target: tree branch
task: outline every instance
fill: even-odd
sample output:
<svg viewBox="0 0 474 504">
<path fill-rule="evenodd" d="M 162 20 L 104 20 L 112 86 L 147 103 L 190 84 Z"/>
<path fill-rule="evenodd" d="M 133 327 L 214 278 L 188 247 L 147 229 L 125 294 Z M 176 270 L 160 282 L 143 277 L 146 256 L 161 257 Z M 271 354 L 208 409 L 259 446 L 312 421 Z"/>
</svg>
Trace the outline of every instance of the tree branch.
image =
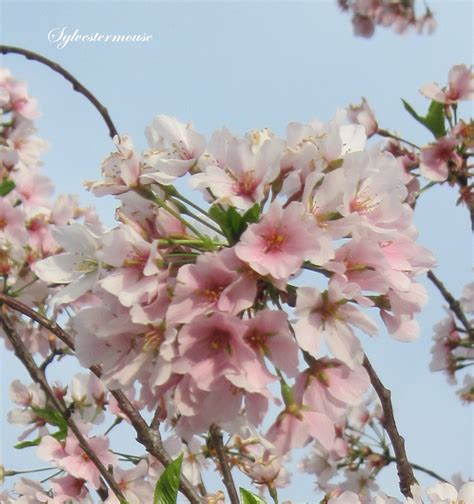
<svg viewBox="0 0 474 504">
<path fill-rule="evenodd" d="M 454 298 L 450 292 L 446 288 L 443 283 L 439 280 L 432 270 L 427 272 L 427 276 L 431 281 L 438 289 L 445 300 L 448 304 L 451 311 L 455 314 L 458 319 L 462 324 L 471 338 L 474 338 L 474 331 L 461 306 L 460 302 Z"/>
<path fill-rule="evenodd" d="M 125 394 L 120 390 L 110 390 L 111 393 L 117 401 L 120 408 L 128 417 L 137 434 L 137 441 L 144 446 L 148 453 L 149 453 L 159 460 L 166 468 L 172 461 L 163 446 L 160 434 L 158 430 L 150 428 Z M 0 306 L 4 304 L 37 322 L 42 326 L 49 330 L 65 343 L 71 350 L 75 351 L 75 346 L 73 340 L 59 325 L 36 312 L 29 307 L 18 300 L 0 293 Z M 188 499 L 191 504 L 199 504 L 204 501 L 197 495 L 189 481 L 182 474 L 180 477 L 180 490 Z M 99 366 L 93 366 L 89 369 L 100 378 L 101 371 Z"/>
<path fill-rule="evenodd" d="M 445 483 L 449 483 L 450 485 L 450 482 L 439 475 L 435 472 L 420 465 L 415 463 L 410 462 L 411 467 L 416 470 L 423 472 L 440 481 Z M 394 457 L 390 456 L 385 459 L 389 462 L 395 462 L 398 460 Z"/>
<path fill-rule="evenodd" d="M 405 497 L 412 497 L 410 486 L 418 482 L 414 476 L 412 467 L 409 462 L 406 453 L 404 439 L 398 431 L 395 421 L 391 399 L 391 392 L 383 384 L 371 364 L 367 356 L 364 356 L 363 366 L 368 373 L 371 382 L 381 402 L 384 415 L 383 425 L 391 441 L 394 450 L 400 489 L 402 493 Z"/>
<path fill-rule="evenodd" d="M 111 474 L 94 452 L 70 415 L 64 402 L 58 398 L 50 387 L 42 370 L 36 364 L 33 358 L 19 336 L 10 320 L 6 314 L 2 313 L 0 316 L 0 323 L 3 328 L 6 335 L 14 350 L 15 354 L 27 370 L 33 381 L 39 385 L 58 412 L 62 415 L 68 426 L 74 434 L 78 441 L 80 446 L 90 459 L 119 500 L 120 501 L 126 501 L 118 485 Z"/>
<path fill-rule="evenodd" d="M 239 504 L 239 499 L 233 479 L 224 446 L 222 432 L 217 424 L 212 424 L 210 428 L 211 445 L 216 451 L 218 458 L 223 482 L 227 490 L 231 504 Z"/>
<path fill-rule="evenodd" d="M 109 136 L 113 139 L 118 133 L 107 110 L 97 98 L 86 88 L 71 74 L 68 71 L 58 64 L 39 54 L 29 50 L 17 47 L 4 45 L 0 45 L 0 54 L 18 54 L 23 56 L 30 60 L 36 61 L 46 66 L 63 76 L 67 81 L 71 83 L 74 90 L 87 98 L 101 115 L 105 122 L 109 130 Z"/>
</svg>

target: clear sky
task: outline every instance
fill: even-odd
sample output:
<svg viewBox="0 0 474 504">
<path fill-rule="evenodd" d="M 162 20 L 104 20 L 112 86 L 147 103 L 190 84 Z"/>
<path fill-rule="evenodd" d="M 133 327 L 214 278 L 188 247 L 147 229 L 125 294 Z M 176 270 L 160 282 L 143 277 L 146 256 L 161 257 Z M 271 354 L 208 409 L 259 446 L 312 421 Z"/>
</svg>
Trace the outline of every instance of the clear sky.
<svg viewBox="0 0 474 504">
<path fill-rule="evenodd" d="M 282 135 L 289 121 L 329 120 L 337 109 L 366 97 L 375 110 L 381 126 L 399 131 L 403 136 L 422 144 L 430 140 L 426 132 L 409 118 L 401 106 L 400 97 L 407 99 L 415 108 L 424 110 L 429 103 L 416 91 L 423 84 L 435 81 L 444 84 L 450 67 L 457 63 L 472 63 L 473 5 L 468 1 L 429 2 L 440 24 L 433 36 L 406 35 L 401 37 L 379 27 L 371 40 L 353 37 L 349 17 L 339 12 L 335 1 L 277 2 L 113 2 L 104 0 L 99 2 L 0 2 L 0 38 L 3 43 L 35 50 L 65 66 L 106 105 L 119 131 L 129 133 L 140 148 L 145 146 L 144 128 L 158 112 L 191 122 L 206 136 L 223 125 L 240 134 L 251 128 L 268 127 Z M 432 296 L 421 317 L 422 335 L 415 343 L 405 344 L 393 341 L 384 332 L 375 340 L 364 339 L 365 348 L 386 386 L 392 389 L 399 429 L 405 438 L 409 459 L 431 468 L 448 478 L 460 470 L 464 477 L 472 476 L 472 416 L 466 406 L 462 406 L 443 375 L 429 373 L 432 326 L 443 316 L 441 296 L 425 282 Z M 28 81 L 30 93 L 38 98 L 43 116 L 37 122 L 40 136 L 51 142 L 51 148 L 44 158 L 44 172 L 54 179 L 58 192 L 78 192 L 83 203 L 95 203 L 105 223 L 113 224 L 113 199 L 94 199 L 80 187 L 84 180 L 99 178 L 100 161 L 113 147 L 105 126 L 96 111 L 59 76 L 35 62 L 11 55 L 2 59 L 18 79 Z M 471 276 L 471 243 L 467 210 L 455 206 L 456 192 L 445 187 L 431 190 L 425 195 L 416 211 L 421 243 L 435 252 L 439 263 L 438 274 L 457 297 Z M 3 419 L 9 408 L 6 392 L 9 382 L 24 374 L 11 355 L 1 350 L 2 400 L 1 461 L 9 468 L 38 467 L 25 452 L 13 452 L 10 446 L 18 431 L 5 424 Z M 153 34 L 150 44 L 73 43 L 61 50 L 50 44 L 46 35 L 55 27 L 83 33 Z M 310 477 L 297 477 L 286 496 L 297 501 L 312 498 L 313 483 Z M 385 491 L 398 496 L 395 466 L 386 469 L 380 480 Z M 473 115 L 470 105 L 463 106 L 466 116 Z M 420 474 L 421 483 L 434 481 Z"/>
</svg>

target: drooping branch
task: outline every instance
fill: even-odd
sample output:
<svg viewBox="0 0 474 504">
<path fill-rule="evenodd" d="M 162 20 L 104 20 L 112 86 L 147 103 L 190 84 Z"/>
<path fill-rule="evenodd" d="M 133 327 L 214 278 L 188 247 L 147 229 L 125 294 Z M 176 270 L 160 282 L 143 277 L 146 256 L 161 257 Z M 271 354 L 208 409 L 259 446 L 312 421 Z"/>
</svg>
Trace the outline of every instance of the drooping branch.
<svg viewBox="0 0 474 504">
<path fill-rule="evenodd" d="M 87 98 L 101 115 L 108 128 L 110 137 L 113 139 L 118 133 L 116 128 L 107 110 L 103 104 L 84 86 L 69 72 L 57 63 L 39 54 L 29 50 L 17 47 L 5 45 L 0 45 L 0 54 L 18 54 L 23 56 L 30 60 L 34 60 L 48 67 L 57 73 L 63 76 L 67 81 L 71 83 L 74 90 Z"/>
<path fill-rule="evenodd" d="M 159 460 L 166 468 L 172 461 L 163 446 L 159 431 L 148 426 L 145 420 L 133 405 L 126 395 L 120 390 L 110 390 L 111 393 L 117 401 L 120 408 L 129 419 L 137 435 L 137 441 L 145 447 L 146 451 Z M 20 301 L 0 293 L 0 306 L 4 304 L 35 321 L 45 328 L 49 330 L 60 339 L 73 351 L 76 349 L 72 338 L 59 325 L 36 312 Z M 191 504 L 199 504 L 204 501 L 197 495 L 189 481 L 182 474 L 180 477 L 180 492 L 185 495 Z M 91 366 L 90 371 L 100 378 L 101 372 L 99 366 Z"/>
<path fill-rule="evenodd" d="M 239 499 L 236 488 L 234 483 L 224 445 L 222 433 L 217 423 L 210 426 L 210 433 L 211 447 L 216 451 L 219 462 L 223 482 L 227 490 L 231 504 L 239 504 Z"/>
<path fill-rule="evenodd" d="M 380 400 L 384 414 L 383 425 L 391 441 L 393 447 L 399 480 L 400 489 L 403 495 L 407 497 L 412 497 L 410 487 L 417 482 L 413 473 L 413 469 L 408 460 L 405 448 L 404 438 L 400 435 L 395 421 L 391 399 L 391 391 L 386 388 L 381 381 L 371 364 L 367 356 L 364 356 L 363 364 L 370 378 L 370 380 Z"/>
<path fill-rule="evenodd" d="M 444 285 L 437 277 L 431 269 L 427 274 L 427 276 L 440 292 L 443 297 L 448 304 L 451 311 L 455 314 L 458 319 L 462 324 L 471 338 L 474 338 L 474 330 L 465 314 L 459 301 L 455 299 L 451 293 L 447 289 Z"/>
<path fill-rule="evenodd" d="M 8 339 L 14 350 L 15 354 L 25 367 L 33 381 L 39 385 L 52 404 L 65 420 L 69 428 L 74 434 L 82 449 L 98 470 L 103 478 L 120 501 L 126 501 L 119 486 L 115 481 L 112 475 L 103 464 L 95 453 L 70 415 L 65 404 L 54 392 L 49 385 L 43 372 L 36 364 L 33 358 L 17 333 L 11 321 L 5 313 L 0 313 L 0 323 Z"/>
</svg>

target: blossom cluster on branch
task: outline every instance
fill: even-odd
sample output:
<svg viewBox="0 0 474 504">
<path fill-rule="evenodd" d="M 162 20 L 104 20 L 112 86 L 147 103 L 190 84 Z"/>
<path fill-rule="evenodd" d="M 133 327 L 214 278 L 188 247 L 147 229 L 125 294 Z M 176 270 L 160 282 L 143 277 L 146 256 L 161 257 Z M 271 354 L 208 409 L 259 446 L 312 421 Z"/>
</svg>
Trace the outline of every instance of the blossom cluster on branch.
<svg viewBox="0 0 474 504">
<path fill-rule="evenodd" d="M 425 5 L 425 12 L 421 15 L 417 17 L 415 6 L 415 0 L 337 0 L 339 7 L 344 11 L 349 11 L 352 15 L 352 22 L 354 35 L 369 38 L 373 36 L 376 26 L 391 27 L 395 33 L 403 34 L 412 29 L 419 33 L 426 32 L 431 35 L 436 29 L 437 23 L 430 9 Z"/>
<path fill-rule="evenodd" d="M 292 477 L 284 466 L 295 448 L 307 449 L 301 468 L 312 475 L 330 503 L 396 502 L 379 491 L 375 479 L 382 468 L 394 463 L 405 476 L 401 486 L 411 502 L 421 502 L 409 462 L 398 454 L 404 448 L 385 405 L 367 406 L 367 394 L 375 375 L 363 352 L 364 342 L 384 328 L 392 338 L 409 343 L 420 334 L 415 317 L 427 300 L 426 290 L 417 280 L 435 265 L 434 255 L 418 243 L 413 214 L 423 175 L 433 183 L 458 183 L 466 204 L 472 144 L 466 134 L 469 127 L 455 116 L 457 100 L 472 98 L 472 71 L 460 64 L 451 71 L 448 87 L 422 90 L 432 101 L 427 117 L 420 116 L 406 103 L 407 110 L 436 136 L 436 146 L 456 138 L 442 167 L 438 156 L 380 128 L 368 103 L 342 110 L 329 122 L 289 123 L 284 139 L 267 129 L 253 130 L 240 137 L 223 127 L 207 139 L 190 124 L 159 114 L 147 129 L 148 149 L 138 152 L 127 134 L 115 136 L 116 150 L 102 161 L 102 179 L 85 184 L 97 197 L 112 195 L 119 203 L 116 227 L 105 229 L 91 209 L 81 209 L 73 196 L 61 196 L 53 202 L 51 181 L 40 174 L 40 155 L 45 143 L 35 137 L 36 104 L 24 86 L 3 69 L 0 75 L 1 138 L 0 263 L 3 282 L 1 326 L 7 348 L 13 348 L 33 377 L 32 385 L 14 381 L 9 392 L 17 407 L 9 413 L 9 422 L 25 427 L 16 449 L 32 450 L 50 466 L 49 486 L 22 477 L 11 492 L 0 494 L 1 503 L 90 503 L 95 492 L 105 503 L 152 503 L 154 488 L 171 459 L 183 454 L 181 489 L 192 502 L 224 503 L 223 493 L 206 489 L 203 472 L 211 466 L 221 473 L 231 503 L 238 502 L 229 469 L 238 469 L 276 502 L 278 488 L 288 486 Z M 74 375 L 68 385 L 47 386 L 46 369 L 57 361 L 74 357 L 87 372 Z M 148 454 L 126 455 L 113 449 L 108 432 L 132 426 Z M 451 345 L 453 328 L 439 330 L 439 354 L 466 345 Z M 457 490 L 438 486 L 427 495 L 436 504 Z M 21 474 L 0 465 L 0 478 Z M 375 134 L 390 138 L 384 143 L 366 143 Z M 370 447 L 366 438 L 375 435 L 378 445 Z M 41 364 L 24 357 L 25 347 Z M 455 353 L 456 362 L 473 354 Z M 388 431 L 395 453 L 383 433 Z M 160 429 L 169 433 L 162 443 Z M 472 331 L 463 330 L 472 344 Z"/>
</svg>

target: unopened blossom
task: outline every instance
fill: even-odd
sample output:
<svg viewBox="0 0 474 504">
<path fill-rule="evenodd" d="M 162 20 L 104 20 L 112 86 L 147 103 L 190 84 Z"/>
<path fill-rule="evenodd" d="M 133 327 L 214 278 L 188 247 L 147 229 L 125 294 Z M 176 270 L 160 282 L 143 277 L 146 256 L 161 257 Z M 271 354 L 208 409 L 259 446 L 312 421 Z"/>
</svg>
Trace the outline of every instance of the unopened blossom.
<svg viewBox="0 0 474 504">
<path fill-rule="evenodd" d="M 305 260 L 325 260 L 319 255 L 320 249 L 319 239 L 320 232 L 300 202 L 293 202 L 284 209 L 279 203 L 274 202 L 259 223 L 250 225 L 242 236 L 240 241 L 235 247 L 236 255 L 243 261 L 247 262 L 250 267 L 262 275 L 269 275 L 276 279 L 287 279 L 292 275 L 298 272 Z"/>
<path fill-rule="evenodd" d="M 448 85 L 442 89 L 438 84 L 428 84 L 421 87 L 420 92 L 426 97 L 432 100 L 449 105 L 454 104 L 462 100 L 470 100 L 474 99 L 474 75 L 472 71 L 472 67 L 468 67 L 464 64 L 457 65 L 454 65 L 450 70 L 448 76 Z"/>
<path fill-rule="evenodd" d="M 451 169 L 459 168 L 462 164 L 462 159 L 456 150 L 459 143 L 457 139 L 452 137 L 442 137 L 432 144 L 421 149 L 420 160 L 420 171 L 423 176 L 429 180 L 437 182 L 441 182 L 447 179 Z"/>
<path fill-rule="evenodd" d="M 347 116 L 349 120 L 353 123 L 362 125 L 365 129 L 366 134 L 368 139 L 376 133 L 378 129 L 378 125 L 373 112 L 370 106 L 364 97 L 361 104 L 356 106 L 352 105 L 347 109 Z"/>
</svg>

